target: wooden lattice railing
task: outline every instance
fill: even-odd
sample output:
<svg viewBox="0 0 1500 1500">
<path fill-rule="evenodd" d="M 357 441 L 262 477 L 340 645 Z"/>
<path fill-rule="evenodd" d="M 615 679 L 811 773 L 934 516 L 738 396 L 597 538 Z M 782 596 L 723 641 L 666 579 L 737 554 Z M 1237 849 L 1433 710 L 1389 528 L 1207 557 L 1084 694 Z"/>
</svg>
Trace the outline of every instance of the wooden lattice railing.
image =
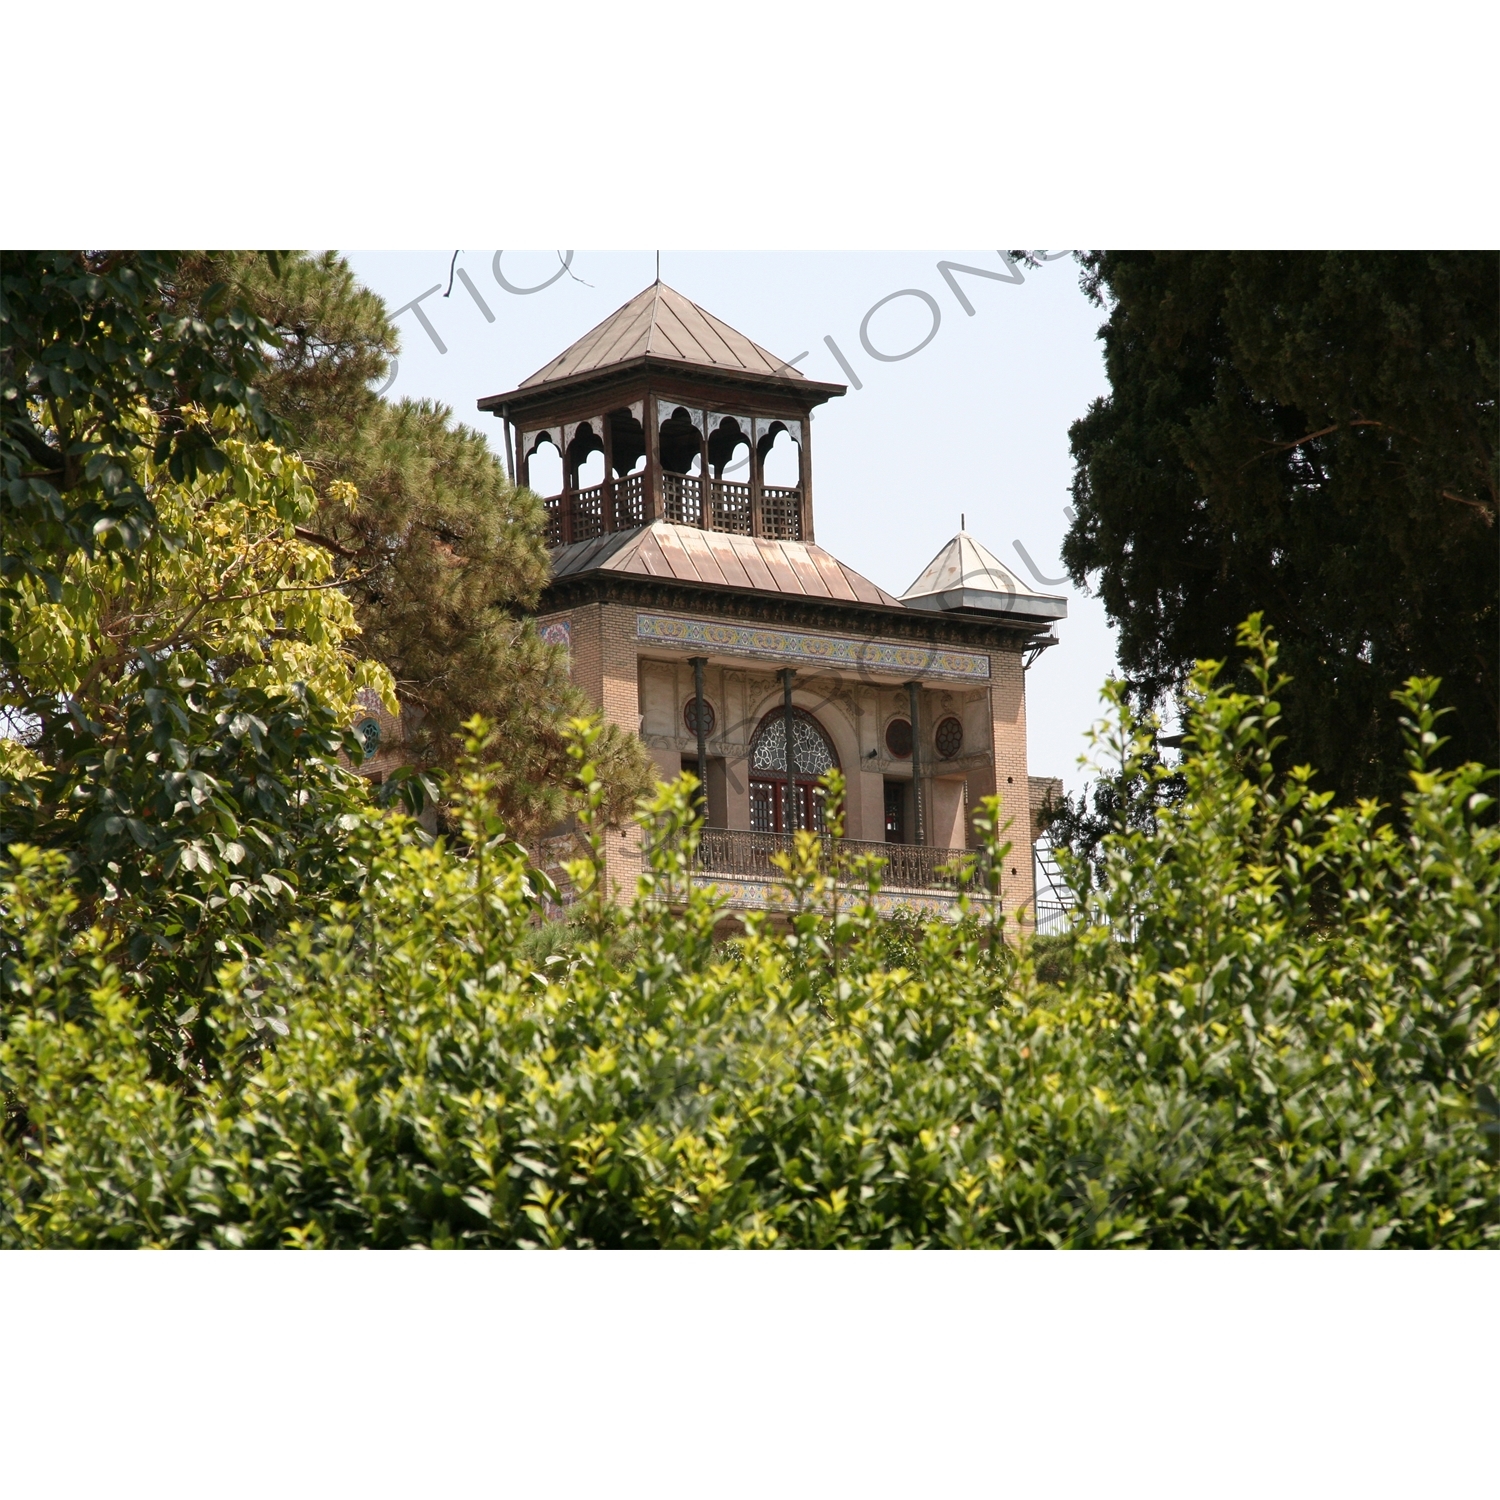
<svg viewBox="0 0 1500 1500">
<path fill-rule="evenodd" d="M 638 472 L 584 489 L 545 498 L 545 534 L 549 547 L 593 539 L 607 530 L 628 530 L 645 523 L 645 474 Z M 753 493 L 750 484 L 709 479 L 709 529 L 750 536 L 754 531 Z M 801 488 L 766 486 L 761 491 L 761 535 L 776 540 L 801 540 Z M 661 478 L 662 518 L 670 523 L 702 527 L 704 486 L 699 476 L 662 473 Z"/>
<path fill-rule="evenodd" d="M 747 483 L 713 480 L 711 485 L 710 530 L 748 535 L 752 533 L 751 486 Z"/>
<path fill-rule="evenodd" d="M 796 487 L 763 486 L 762 491 L 762 534 L 768 538 L 783 540 L 801 540 L 801 489 Z"/>
<path fill-rule="evenodd" d="M 701 487 L 698 477 L 664 472 L 661 476 L 663 508 L 663 519 L 670 523 L 697 526 L 701 524 Z"/>
</svg>

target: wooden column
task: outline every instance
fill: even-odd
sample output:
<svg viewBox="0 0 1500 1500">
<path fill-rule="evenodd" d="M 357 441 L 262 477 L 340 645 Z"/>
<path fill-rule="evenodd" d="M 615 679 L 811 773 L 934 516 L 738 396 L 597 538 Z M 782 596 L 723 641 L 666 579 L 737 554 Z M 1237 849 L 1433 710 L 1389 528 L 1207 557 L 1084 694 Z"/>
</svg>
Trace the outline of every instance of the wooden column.
<svg viewBox="0 0 1500 1500">
<path fill-rule="evenodd" d="M 612 450 L 612 422 L 607 414 L 599 418 L 602 428 L 601 437 L 605 467 L 604 479 L 601 497 L 602 528 L 609 533 L 619 528 L 616 501 L 616 489 Z"/>
<path fill-rule="evenodd" d="M 813 526 L 811 432 L 812 413 L 810 409 L 804 412 L 801 426 L 803 440 L 799 447 L 799 467 L 801 540 L 811 544 L 815 539 Z"/>
<path fill-rule="evenodd" d="M 762 466 L 756 434 L 757 420 L 751 417 L 749 460 L 751 495 L 751 508 L 750 523 L 752 536 L 759 537 L 764 535 L 762 511 L 763 495 L 763 479 Z"/>
<path fill-rule="evenodd" d="M 661 470 L 659 451 L 659 431 L 656 396 L 648 392 L 643 399 L 643 425 L 646 447 L 646 465 L 643 477 L 643 521 L 649 525 L 662 517 Z"/>
<path fill-rule="evenodd" d="M 703 429 L 700 433 L 700 528 L 706 531 L 711 530 L 712 512 L 712 479 L 710 474 L 707 425 L 709 413 L 705 407 L 703 414 Z"/>
<path fill-rule="evenodd" d="M 562 462 L 562 480 L 561 507 L 565 540 L 570 544 L 573 540 L 574 502 L 576 491 L 568 450 L 570 443 L 560 446 Z M 566 437 L 566 424 L 559 423 L 557 429 L 560 437 Z"/>
</svg>

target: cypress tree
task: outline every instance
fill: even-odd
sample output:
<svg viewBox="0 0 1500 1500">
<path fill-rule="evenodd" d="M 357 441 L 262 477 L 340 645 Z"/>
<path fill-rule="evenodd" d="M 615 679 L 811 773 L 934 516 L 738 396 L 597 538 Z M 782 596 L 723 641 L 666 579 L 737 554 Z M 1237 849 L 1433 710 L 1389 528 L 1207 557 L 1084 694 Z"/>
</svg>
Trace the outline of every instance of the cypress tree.
<svg viewBox="0 0 1500 1500">
<path fill-rule="evenodd" d="M 1497 671 L 1500 582 L 1496 446 L 1499 259 L 1492 253 L 1103 252 L 1084 257 L 1084 287 L 1109 313 L 1101 332 L 1111 389 L 1072 429 L 1076 516 L 1062 553 L 1075 584 L 1094 583 L 1119 634 L 1121 666 L 1141 699 L 1156 700 L 1182 686 L 1197 658 L 1234 659 L 1236 622 L 1261 609 L 1283 642 L 1285 761 L 1314 764 L 1339 793 L 1394 800 L 1405 787 L 1398 707 L 1390 696 L 1411 675 L 1441 676 L 1448 761 L 1500 759 Z"/>
</svg>

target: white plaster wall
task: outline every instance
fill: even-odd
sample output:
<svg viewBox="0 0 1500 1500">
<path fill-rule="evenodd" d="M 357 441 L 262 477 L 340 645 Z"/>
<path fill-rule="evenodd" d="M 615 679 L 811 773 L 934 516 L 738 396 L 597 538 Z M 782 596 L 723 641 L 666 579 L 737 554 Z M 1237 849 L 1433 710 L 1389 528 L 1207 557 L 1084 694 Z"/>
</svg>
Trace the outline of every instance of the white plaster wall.
<svg viewBox="0 0 1500 1500">
<path fill-rule="evenodd" d="M 934 777 L 930 783 L 931 793 L 931 828 L 928 835 L 930 844 L 936 847 L 963 848 L 966 842 L 966 810 L 965 805 L 966 779 L 961 777 Z"/>
<path fill-rule="evenodd" d="M 674 733 L 675 677 L 674 664 L 647 660 L 640 663 L 640 690 L 642 713 L 641 733 L 646 736 L 671 737 Z"/>
</svg>

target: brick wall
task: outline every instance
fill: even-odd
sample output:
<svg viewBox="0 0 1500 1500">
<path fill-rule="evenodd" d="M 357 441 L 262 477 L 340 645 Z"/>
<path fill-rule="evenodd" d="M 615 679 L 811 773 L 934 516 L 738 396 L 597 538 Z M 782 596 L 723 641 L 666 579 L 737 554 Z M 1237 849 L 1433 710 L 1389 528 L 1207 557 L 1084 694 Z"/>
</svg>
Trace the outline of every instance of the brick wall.
<svg viewBox="0 0 1500 1500">
<path fill-rule="evenodd" d="M 1034 880 L 1026 735 L 1025 680 L 1020 650 L 990 653 L 991 677 L 989 712 L 993 765 L 970 775 L 971 813 L 981 797 L 998 794 L 1001 800 L 1001 822 L 1010 824 L 1003 834 L 1013 845 L 1003 873 L 1002 888 L 1005 910 L 1012 913 L 1024 904 L 1029 925 L 1034 894 Z"/>
<path fill-rule="evenodd" d="M 363 728 L 367 721 L 374 720 L 378 727 L 377 746 L 373 755 L 368 755 L 355 769 L 363 776 L 378 783 L 388 774 L 406 764 L 402 717 L 390 715 L 373 690 L 361 688 L 357 696 L 359 704 L 354 720 L 354 726 L 362 741 L 366 739 Z"/>
<path fill-rule="evenodd" d="M 544 631 L 551 625 L 566 622 L 569 628 L 570 676 L 583 692 L 605 720 L 633 736 L 641 731 L 636 662 L 635 611 L 632 607 L 607 603 L 594 603 L 538 619 L 538 627 Z M 609 830 L 605 841 L 606 865 L 610 882 L 621 898 L 630 899 L 640 870 L 640 830 L 635 824 Z"/>
</svg>

